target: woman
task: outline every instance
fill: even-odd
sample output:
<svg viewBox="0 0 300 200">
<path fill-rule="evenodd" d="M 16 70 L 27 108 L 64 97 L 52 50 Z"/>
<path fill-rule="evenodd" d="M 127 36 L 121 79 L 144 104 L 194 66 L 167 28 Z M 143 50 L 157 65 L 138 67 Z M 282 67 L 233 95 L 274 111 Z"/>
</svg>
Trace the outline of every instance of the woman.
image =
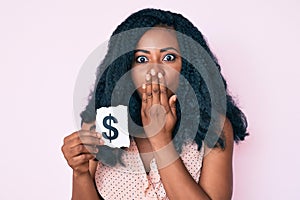
<svg viewBox="0 0 300 200">
<path fill-rule="evenodd" d="M 133 14 L 117 27 L 110 40 L 107 54 L 97 71 L 97 77 L 94 89 L 91 93 L 88 105 L 81 115 L 82 119 L 82 130 L 74 132 L 65 138 L 62 150 L 66 159 L 73 170 L 73 199 L 231 199 L 232 193 L 232 157 L 234 141 L 245 140 L 247 124 L 245 116 L 235 104 L 228 92 L 226 82 L 220 73 L 220 67 L 199 30 L 183 16 L 172 12 L 153 9 L 144 9 Z M 102 134 L 95 131 L 96 108 L 126 104 L 129 109 L 130 118 L 129 122 L 130 148 L 113 149 L 103 145 Z"/>
</svg>

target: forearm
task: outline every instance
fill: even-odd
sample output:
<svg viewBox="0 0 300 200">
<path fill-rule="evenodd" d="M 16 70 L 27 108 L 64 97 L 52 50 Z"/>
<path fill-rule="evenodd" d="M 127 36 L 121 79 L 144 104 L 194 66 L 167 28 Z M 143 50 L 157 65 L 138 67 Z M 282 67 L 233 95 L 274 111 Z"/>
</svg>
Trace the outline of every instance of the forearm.
<svg viewBox="0 0 300 200">
<path fill-rule="evenodd" d="M 99 196 L 97 191 L 93 180 L 90 174 L 91 173 L 80 174 L 82 175 L 77 175 L 73 173 L 73 185 L 72 196 L 72 200 L 83 200 L 87 199 L 92 200 L 100 200 L 101 198 Z"/>
<path fill-rule="evenodd" d="M 161 179 L 165 189 L 168 197 L 170 200 L 177 199 L 190 199 L 205 200 L 209 200 L 210 198 L 201 187 L 198 183 L 197 184 L 187 170 L 182 161 L 178 155 L 172 143 L 171 143 L 165 148 L 155 152 L 155 158 L 157 162 Z"/>
</svg>

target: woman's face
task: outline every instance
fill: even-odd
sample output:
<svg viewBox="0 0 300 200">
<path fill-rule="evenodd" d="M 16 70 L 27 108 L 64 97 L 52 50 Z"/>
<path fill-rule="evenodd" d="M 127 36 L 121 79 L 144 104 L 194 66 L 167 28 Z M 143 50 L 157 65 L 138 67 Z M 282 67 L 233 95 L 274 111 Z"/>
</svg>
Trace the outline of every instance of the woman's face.
<svg viewBox="0 0 300 200">
<path fill-rule="evenodd" d="M 179 75 L 182 67 L 182 62 L 178 42 L 176 37 L 176 33 L 173 29 L 159 28 L 153 28 L 146 32 L 140 39 L 136 47 L 135 52 L 132 70 L 132 78 L 135 85 L 140 95 L 142 92 L 142 84 L 146 84 L 146 76 L 152 75 L 152 80 L 156 78 L 160 72 L 165 78 L 167 89 L 168 87 L 167 94 L 169 98 L 176 90 L 178 86 Z"/>
</svg>

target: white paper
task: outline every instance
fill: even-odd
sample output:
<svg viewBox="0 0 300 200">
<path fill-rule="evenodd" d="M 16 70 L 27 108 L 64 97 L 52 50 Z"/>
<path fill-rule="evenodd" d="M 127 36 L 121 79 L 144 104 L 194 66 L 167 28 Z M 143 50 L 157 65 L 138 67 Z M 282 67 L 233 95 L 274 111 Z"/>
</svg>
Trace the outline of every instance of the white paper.
<svg viewBox="0 0 300 200">
<path fill-rule="evenodd" d="M 102 107 L 98 109 L 97 108 L 96 123 L 96 131 L 100 133 L 102 133 L 102 137 L 105 142 L 105 145 L 112 147 L 112 148 L 129 147 L 130 143 L 128 129 L 128 110 L 127 106 L 120 105 L 116 107 Z"/>
</svg>

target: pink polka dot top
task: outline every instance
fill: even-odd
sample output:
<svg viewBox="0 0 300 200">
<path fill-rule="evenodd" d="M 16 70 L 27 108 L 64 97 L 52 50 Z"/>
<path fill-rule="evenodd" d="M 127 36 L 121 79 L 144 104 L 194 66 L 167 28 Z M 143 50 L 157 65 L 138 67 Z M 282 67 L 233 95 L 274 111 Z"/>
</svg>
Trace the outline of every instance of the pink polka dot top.
<svg viewBox="0 0 300 200">
<path fill-rule="evenodd" d="M 158 169 L 154 157 L 150 163 L 150 170 L 148 175 L 146 172 L 141 157 L 140 157 L 138 148 L 134 140 L 131 140 L 130 147 L 126 149 L 122 156 L 122 160 L 125 166 L 118 164 L 112 167 L 104 165 L 99 161 L 95 175 L 95 180 L 98 191 L 105 200 L 120 200 L 129 199 L 147 200 L 151 199 L 160 200 L 164 200 L 168 199 L 163 185 L 161 181 Z M 204 144 L 199 152 L 197 149 L 198 145 L 194 142 L 190 142 L 183 146 L 180 156 L 185 166 L 194 180 L 198 183 L 200 176 L 204 151 Z"/>
</svg>

